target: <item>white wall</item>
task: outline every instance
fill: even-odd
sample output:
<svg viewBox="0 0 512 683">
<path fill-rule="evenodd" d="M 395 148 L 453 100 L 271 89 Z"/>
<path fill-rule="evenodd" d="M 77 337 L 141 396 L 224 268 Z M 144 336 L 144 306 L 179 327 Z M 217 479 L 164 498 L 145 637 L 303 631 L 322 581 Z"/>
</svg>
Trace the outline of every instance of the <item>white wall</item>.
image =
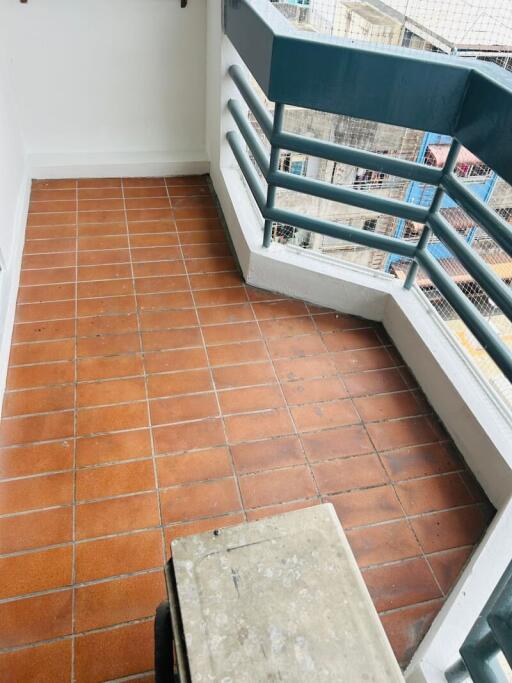
<svg viewBox="0 0 512 683">
<path fill-rule="evenodd" d="M 29 181 L 24 146 L 20 129 L 18 113 L 13 94 L 12 65 L 5 50 L 8 28 L 5 18 L 5 2 L 0 8 L 0 255 L 0 398 L 3 394 L 17 290 L 29 192 Z"/>
<path fill-rule="evenodd" d="M 152 174 L 163 172 L 202 172 L 208 169 L 205 147 L 206 0 L 191 0 L 186 9 L 181 9 L 179 0 L 30 0 L 26 4 L 13 0 L 2 0 L 3 25 L 8 27 L 5 46 L 11 60 L 21 123 L 34 176 L 101 175 L 109 173 Z"/>
</svg>

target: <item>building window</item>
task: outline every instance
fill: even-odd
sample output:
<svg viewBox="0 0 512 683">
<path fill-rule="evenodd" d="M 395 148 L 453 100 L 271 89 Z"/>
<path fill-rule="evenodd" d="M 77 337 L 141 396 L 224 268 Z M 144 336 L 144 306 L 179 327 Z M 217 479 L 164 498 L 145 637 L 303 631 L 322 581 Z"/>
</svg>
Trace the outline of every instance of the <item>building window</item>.
<svg viewBox="0 0 512 683">
<path fill-rule="evenodd" d="M 440 209 L 440 213 L 453 228 L 463 235 L 467 235 L 467 233 L 475 227 L 475 221 L 459 207 L 455 206 L 453 207 L 445 207 Z"/>
<path fill-rule="evenodd" d="M 304 175 L 305 162 L 302 160 L 293 160 L 290 165 L 290 171 L 292 174 L 299 175 Z"/>
<path fill-rule="evenodd" d="M 353 185 L 355 189 L 356 188 L 362 188 L 369 185 L 376 186 L 382 186 L 385 174 L 380 172 L 361 168 L 357 168 Z"/>
<path fill-rule="evenodd" d="M 293 239 L 296 235 L 297 229 L 292 226 L 286 224 L 278 223 L 273 224 L 273 238 L 278 242 L 284 244 Z"/>
<path fill-rule="evenodd" d="M 290 170 L 291 158 L 291 154 L 287 153 L 282 156 L 279 163 L 279 169 L 284 172 L 289 172 Z"/>
<path fill-rule="evenodd" d="M 422 225 L 413 221 L 407 220 L 405 223 L 404 231 L 404 235 L 403 235 L 405 239 L 411 239 L 419 237 L 422 230 Z"/>
<path fill-rule="evenodd" d="M 496 213 L 508 223 L 512 223 L 512 207 L 508 207 L 506 208 L 498 208 L 496 209 Z"/>
<path fill-rule="evenodd" d="M 284 172 L 290 173 L 301 176 L 305 175 L 306 169 L 306 159 L 294 156 L 288 152 L 281 156 L 279 165 L 279 169 Z"/>
<path fill-rule="evenodd" d="M 375 232 L 377 224 L 377 218 L 371 218 L 373 219 L 368 219 L 364 221 L 363 228 L 363 230 L 370 232 Z"/>
<path fill-rule="evenodd" d="M 481 182 L 491 176 L 492 170 L 466 148 L 462 148 L 459 154 L 455 171 L 457 176 L 469 180 L 474 180 Z M 443 143 L 441 144 L 432 144 L 427 147 L 424 160 L 427 165 L 439 168 L 443 168 L 448 157 L 450 145 Z"/>
<path fill-rule="evenodd" d="M 456 175 L 462 178 L 467 179 L 484 179 L 489 177 L 491 173 L 491 169 L 483 163 L 478 163 L 474 164 L 470 163 L 458 163 L 456 169 Z"/>
<path fill-rule="evenodd" d="M 410 47 L 413 39 L 414 35 L 410 30 L 406 29 L 404 31 L 403 37 L 403 41 L 402 45 L 405 47 Z"/>
</svg>

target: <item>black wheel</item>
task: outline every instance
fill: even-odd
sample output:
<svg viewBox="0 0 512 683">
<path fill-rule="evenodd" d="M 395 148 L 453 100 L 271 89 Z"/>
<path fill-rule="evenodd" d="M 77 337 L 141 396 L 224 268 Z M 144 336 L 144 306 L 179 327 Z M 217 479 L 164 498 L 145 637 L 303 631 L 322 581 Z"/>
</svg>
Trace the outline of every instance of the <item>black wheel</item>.
<svg viewBox="0 0 512 683">
<path fill-rule="evenodd" d="M 154 627 L 154 640 L 155 646 L 154 655 L 155 683 L 173 683 L 178 680 L 174 673 L 174 649 L 172 635 L 172 629 L 169 602 L 164 600 L 157 608 L 155 616 Z"/>
</svg>

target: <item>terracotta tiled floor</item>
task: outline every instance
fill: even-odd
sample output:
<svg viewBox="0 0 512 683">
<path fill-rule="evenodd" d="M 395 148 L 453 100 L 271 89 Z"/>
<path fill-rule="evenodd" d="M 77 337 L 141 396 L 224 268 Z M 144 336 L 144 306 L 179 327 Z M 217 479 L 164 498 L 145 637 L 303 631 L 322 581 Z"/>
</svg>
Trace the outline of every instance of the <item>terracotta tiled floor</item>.
<svg viewBox="0 0 512 683">
<path fill-rule="evenodd" d="M 0 467 L 0 680 L 7 681 L 64 681 L 151 680 L 152 661 L 152 613 L 164 593 L 162 567 L 171 538 L 326 501 L 334 503 L 399 660 L 405 663 L 428 627 L 493 514 L 380 325 L 246 287 L 238 275 L 205 178 L 159 179 L 41 181 L 34 183 L 1 436 Z"/>
</svg>

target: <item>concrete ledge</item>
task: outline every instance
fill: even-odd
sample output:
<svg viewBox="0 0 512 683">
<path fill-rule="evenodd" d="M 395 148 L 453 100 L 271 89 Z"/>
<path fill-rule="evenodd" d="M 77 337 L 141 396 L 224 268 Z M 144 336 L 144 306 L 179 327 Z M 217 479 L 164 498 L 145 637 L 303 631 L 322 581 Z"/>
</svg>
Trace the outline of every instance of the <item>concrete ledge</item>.
<svg viewBox="0 0 512 683">
<path fill-rule="evenodd" d="M 293 297 L 306 300 L 311 303 L 334 308 L 353 315 L 362 316 L 372 320 L 381 321 L 385 313 L 388 297 L 394 286 L 394 280 L 371 270 L 354 267 L 350 264 L 341 264 L 334 259 L 314 253 L 275 244 L 268 249 L 259 248 L 252 253 L 249 272 L 246 277 L 248 283 L 261 287 L 263 282 L 270 282 L 270 288 Z M 278 270 L 275 266 L 276 260 L 281 264 Z"/>
</svg>

